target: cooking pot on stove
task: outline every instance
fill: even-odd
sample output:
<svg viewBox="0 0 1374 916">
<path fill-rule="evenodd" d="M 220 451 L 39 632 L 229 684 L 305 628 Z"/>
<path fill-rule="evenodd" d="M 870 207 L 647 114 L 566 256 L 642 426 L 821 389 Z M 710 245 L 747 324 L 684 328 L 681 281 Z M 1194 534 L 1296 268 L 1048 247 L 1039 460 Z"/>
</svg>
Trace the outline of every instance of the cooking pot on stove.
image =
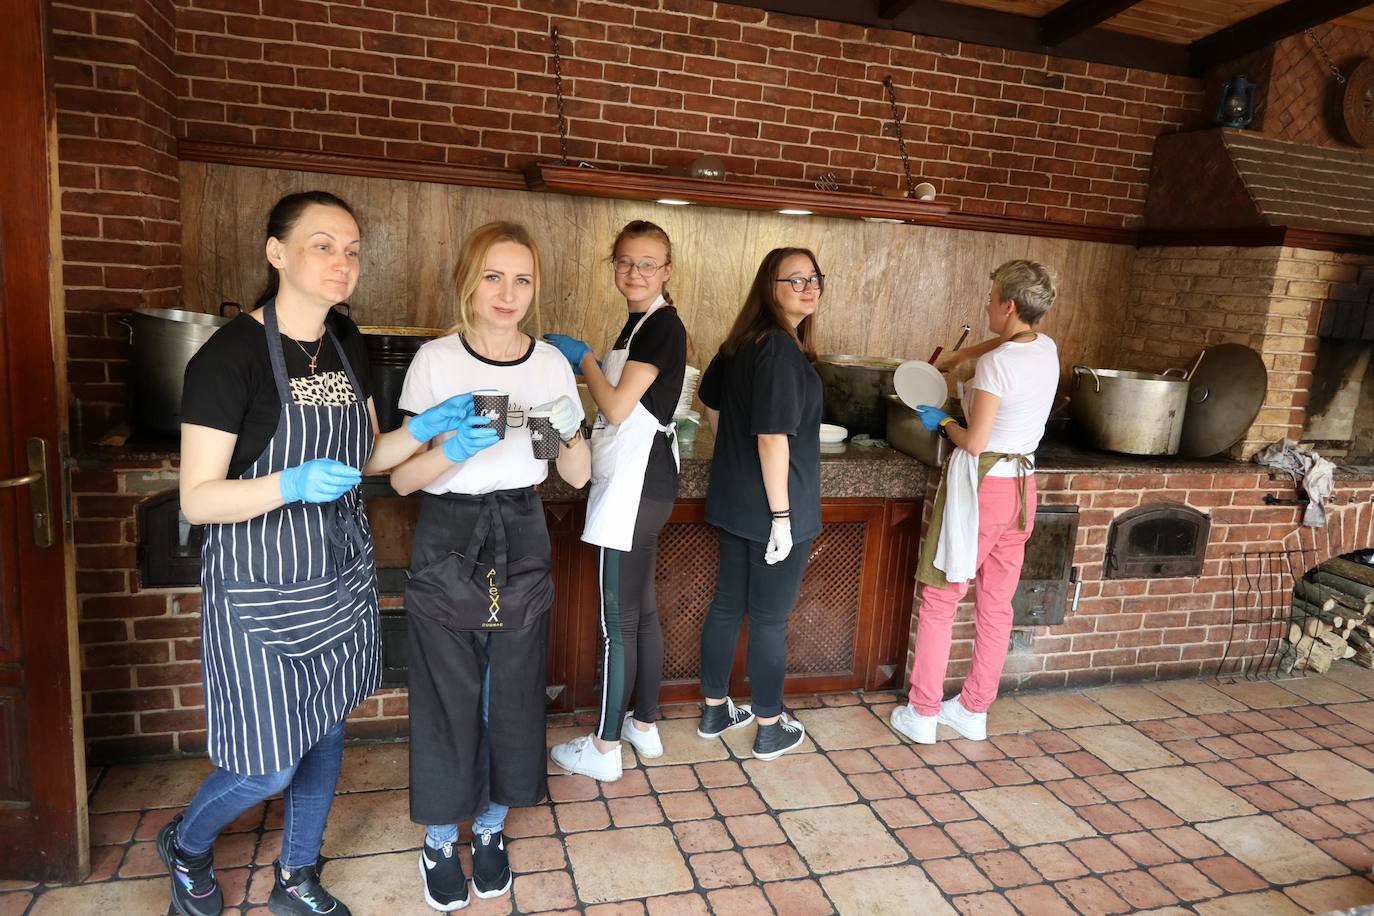
<svg viewBox="0 0 1374 916">
<path fill-rule="evenodd" d="M 445 334 L 444 330 L 435 328 L 396 326 L 363 326 L 358 329 L 362 333 L 368 355 L 370 369 L 369 382 L 380 431 L 385 433 L 401 426 L 403 415 L 397 406 L 406 374 L 415 354 L 423 344 Z"/>
<path fill-rule="evenodd" d="M 193 354 L 229 319 L 221 316 L 178 309 L 151 309 L 139 308 L 130 311 L 118 319 L 130 329 L 131 357 L 129 388 L 131 424 L 140 431 L 157 435 L 175 436 L 179 434 L 180 414 L 185 369 Z"/>
<path fill-rule="evenodd" d="M 1172 455 L 1178 452 L 1188 398 L 1188 382 L 1183 369 L 1171 369 L 1161 374 L 1094 368 L 1074 365 L 1069 412 L 1090 446 L 1110 451 L 1141 455 Z"/>
</svg>

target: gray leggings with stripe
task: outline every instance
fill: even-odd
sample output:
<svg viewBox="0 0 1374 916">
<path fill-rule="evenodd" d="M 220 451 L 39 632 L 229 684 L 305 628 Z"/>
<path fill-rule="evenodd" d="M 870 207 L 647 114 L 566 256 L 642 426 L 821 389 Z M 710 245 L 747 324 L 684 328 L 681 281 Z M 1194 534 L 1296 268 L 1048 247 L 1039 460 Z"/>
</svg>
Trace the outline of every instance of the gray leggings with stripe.
<svg viewBox="0 0 1374 916">
<path fill-rule="evenodd" d="M 655 573 L 658 537 L 672 510 L 673 503 L 641 498 L 629 552 L 599 547 L 602 648 L 602 700 L 597 735 L 605 741 L 619 741 L 623 717 L 633 698 L 632 711 L 636 720 L 650 724 L 657 719 L 664 658 L 663 640 L 655 594 Z"/>
</svg>

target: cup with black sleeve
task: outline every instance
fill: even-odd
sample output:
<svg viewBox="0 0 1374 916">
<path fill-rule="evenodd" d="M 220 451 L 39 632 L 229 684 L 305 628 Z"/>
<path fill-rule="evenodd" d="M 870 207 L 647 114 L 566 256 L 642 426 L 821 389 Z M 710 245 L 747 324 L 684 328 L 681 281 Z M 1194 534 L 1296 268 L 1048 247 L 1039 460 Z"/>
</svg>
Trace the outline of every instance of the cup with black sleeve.
<svg viewBox="0 0 1374 916">
<path fill-rule="evenodd" d="M 786 671 L 788 621 L 800 589 L 813 540 L 820 532 L 820 459 L 821 381 L 814 367 L 814 315 L 825 284 L 815 256 L 807 249 L 784 248 L 771 251 L 763 260 L 736 322 L 703 377 L 699 394 L 716 433 L 706 504 L 706 520 L 718 529 L 720 542 L 718 583 L 701 634 L 701 688 L 705 703 L 698 735 L 711 738 L 758 719 L 753 755 L 768 761 L 802 744 L 804 728 L 783 712 L 783 684 Z M 740 628 L 747 614 L 749 621 L 747 672 L 753 693 L 752 704 L 735 704 L 728 693 Z"/>
</svg>

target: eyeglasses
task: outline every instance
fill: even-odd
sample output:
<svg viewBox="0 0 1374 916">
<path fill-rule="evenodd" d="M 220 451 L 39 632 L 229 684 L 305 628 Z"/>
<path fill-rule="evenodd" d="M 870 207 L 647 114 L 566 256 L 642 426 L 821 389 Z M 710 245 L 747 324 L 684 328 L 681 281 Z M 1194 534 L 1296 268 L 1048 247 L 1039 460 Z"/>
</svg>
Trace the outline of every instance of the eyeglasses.
<svg viewBox="0 0 1374 916">
<path fill-rule="evenodd" d="M 818 273 L 807 277 L 799 277 L 779 278 L 774 282 L 788 283 L 795 292 L 801 293 L 810 287 L 814 287 L 818 291 L 823 291 L 825 278 L 823 274 Z"/>
<path fill-rule="evenodd" d="M 632 269 L 637 270 L 641 276 L 647 278 L 652 276 L 667 265 L 661 265 L 651 259 L 645 259 L 636 261 L 628 257 L 619 257 L 612 260 L 615 273 L 622 276 L 630 274 Z"/>
</svg>

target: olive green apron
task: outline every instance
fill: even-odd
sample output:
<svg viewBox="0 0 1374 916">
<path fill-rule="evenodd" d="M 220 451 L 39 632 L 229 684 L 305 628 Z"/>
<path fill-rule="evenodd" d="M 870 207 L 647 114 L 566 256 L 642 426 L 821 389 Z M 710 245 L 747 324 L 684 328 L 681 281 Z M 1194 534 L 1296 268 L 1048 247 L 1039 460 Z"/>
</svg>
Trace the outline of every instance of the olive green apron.
<svg viewBox="0 0 1374 916">
<path fill-rule="evenodd" d="M 922 542 L 917 575 L 917 581 L 928 586 L 943 589 L 949 585 L 943 572 L 934 566 L 938 540 L 943 527 L 943 518 L 946 501 L 947 475 L 942 472 L 929 526 Z M 1028 481 L 1033 471 L 1030 455 L 984 451 L 978 457 L 978 482 L 980 487 L 992 466 L 1003 460 L 1016 461 L 1017 469 L 1019 513 L 1019 529 L 1024 531 L 1027 525 Z"/>
</svg>

